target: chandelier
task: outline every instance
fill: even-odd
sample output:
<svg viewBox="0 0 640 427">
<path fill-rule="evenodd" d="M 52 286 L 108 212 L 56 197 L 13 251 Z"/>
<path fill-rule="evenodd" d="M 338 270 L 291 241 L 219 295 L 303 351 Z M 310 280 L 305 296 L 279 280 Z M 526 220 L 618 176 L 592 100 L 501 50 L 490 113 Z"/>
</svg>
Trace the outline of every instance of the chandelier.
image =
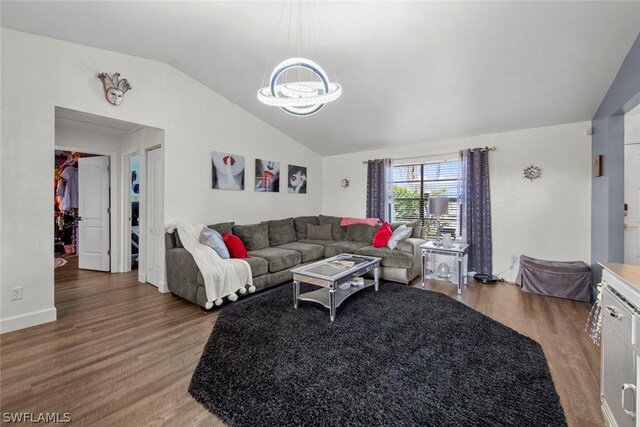
<svg viewBox="0 0 640 427">
<path fill-rule="evenodd" d="M 326 72 L 314 61 L 301 57 L 293 57 L 280 62 L 272 71 L 268 85 L 258 90 L 257 95 L 259 101 L 270 106 L 275 106 L 294 116 L 310 116 L 321 110 L 324 105 L 341 97 L 342 89 L 339 84 L 330 82 Z M 302 53 L 302 1 L 298 2 L 298 18 L 297 29 L 298 51 Z M 293 15 L 293 1 L 289 15 Z M 292 33 L 290 28 L 288 34 Z"/>
</svg>

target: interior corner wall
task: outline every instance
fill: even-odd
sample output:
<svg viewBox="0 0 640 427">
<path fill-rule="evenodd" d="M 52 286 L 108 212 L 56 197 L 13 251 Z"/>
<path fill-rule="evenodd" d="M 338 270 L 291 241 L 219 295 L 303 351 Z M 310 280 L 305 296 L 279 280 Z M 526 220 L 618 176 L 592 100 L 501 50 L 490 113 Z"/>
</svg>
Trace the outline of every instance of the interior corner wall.
<svg viewBox="0 0 640 427">
<path fill-rule="evenodd" d="M 640 35 L 638 35 L 595 115 L 592 122 L 593 129 L 592 142 L 592 156 L 602 155 L 602 176 L 592 178 L 591 217 L 591 264 L 594 274 L 594 283 L 600 282 L 602 269 L 597 263 L 604 262 L 624 263 L 624 218 L 623 214 L 624 196 L 624 114 L 640 103 Z"/>
<path fill-rule="evenodd" d="M 323 210 L 324 214 L 361 217 L 365 215 L 366 179 L 366 167 L 361 161 L 385 157 L 398 159 L 420 156 L 457 158 L 459 149 L 489 146 L 494 146 L 498 149 L 490 153 L 490 185 L 492 209 L 493 262 L 494 274 L 506 271 L 500 277 L 513 282 L 518 266 L 509 271 L 512 255 L 526 255 L 538 258 L 560 261 L 581 260 L 588 263 L 590 258 L 590 188 L 591 182 L 590 139 L 586 134 L 588 121 L 570 124 L 486 135 L 341 155 L 325 157 L 323 161 Z M 534 164 L 542 169 L 542 177 L 531 182 L 523 177 L 523 169 Z M 341 178 L 349 179 L 351 185 L 344 190 L 340 185 Z"/>
<path fill-rule="evenodd" d="M 56 106 L 135 123 L 164 130 L 164 223 L 180 220 L 199 223 L 209 223 L 231 220 L 242 223 L 300 215 L 318 214 L 322 206 L 322 160 L 319 155 L 167 64 L 2 28 L 1 36 L 2 136 L 1 173 L 2 199 L 0 295 L 0 331 L 4 332 L 55 319 L 53 263 L 54 256 L 51 206 Z M 287 194 L 284 181 L 281 193 L 258 193 L 253 191 L 254 158 L 279 161 L 285 176 L 288 163 L 308 167 L 308 194 Z M 245 155 L 245 191 L 211 190 L 211 154 L 213 150 Z M 98 73 L 117 71 L 133 85 L 120 106 L 114 106 L 106 102 Z M 10 293 L 13 287 L 23 287 L 23 300 L 10 301 Z"/>
</svg>

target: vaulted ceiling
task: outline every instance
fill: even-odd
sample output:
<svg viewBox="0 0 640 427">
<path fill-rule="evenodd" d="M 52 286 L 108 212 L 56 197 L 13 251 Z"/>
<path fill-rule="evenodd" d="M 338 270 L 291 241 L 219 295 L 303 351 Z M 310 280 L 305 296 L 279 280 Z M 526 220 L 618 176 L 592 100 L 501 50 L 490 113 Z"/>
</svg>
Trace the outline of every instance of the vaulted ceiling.
<svg viewBox="0 0 640 427">
<path fill-rule="evenodd" d="M 322 155 L 328 155 L 465 136 L 566 123 L 591 119 L 640 30 L 640 2 L 545 1 L 523 2 L 425 2 L 372 1 L 303 3 L 303 11 L 290 13 L 290 2 L 196 2 L 2 1 L 2 26 L 28 32 L 165 62 L 180 70 Z M 297 118 L 258 102 L 256 92 L 276 64 L 293 53 L 289 21 L 294 22 L 302 15 L 303 53 L 318 63 L 343 86 L 343 96 L 312 117 Z"/>
</svg>

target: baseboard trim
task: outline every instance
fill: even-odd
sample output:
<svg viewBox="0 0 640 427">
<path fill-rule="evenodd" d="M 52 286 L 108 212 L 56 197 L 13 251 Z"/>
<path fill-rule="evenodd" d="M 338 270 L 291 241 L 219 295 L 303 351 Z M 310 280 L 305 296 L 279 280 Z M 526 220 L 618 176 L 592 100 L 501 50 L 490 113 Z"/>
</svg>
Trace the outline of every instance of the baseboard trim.
<svg viewBox="0 0 640 427">
<path fill-rule="evenodd" d="M 57 320 L 57 311 L 55 307 L 53 308 L 32 312 L 16 316 L 0 319 L 0 333 L 5 333 L 30 327 L 45 323 L 51 322 Z"/>
<path fill-rule="evenodd" d="M 166 282 L 160 282 L 159 286 L 158 287 L 158 291 L 162 293 L 168 293 L 169 291 L 168 287 Z"/>
</svg>

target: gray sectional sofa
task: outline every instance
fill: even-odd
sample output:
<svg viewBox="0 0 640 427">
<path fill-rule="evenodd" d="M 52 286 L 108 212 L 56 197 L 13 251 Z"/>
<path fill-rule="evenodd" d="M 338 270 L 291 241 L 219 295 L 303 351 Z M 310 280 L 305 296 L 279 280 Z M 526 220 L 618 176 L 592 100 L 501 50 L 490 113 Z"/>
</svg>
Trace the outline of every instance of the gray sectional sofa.
<svg viewBox="0 0 640 427">
<path fill-rule="evenodd" d="M 420 273 L 420 245 L 424 243 L 422 227 L 419 222 L 400 222 L 391 224 L 392 230 L 404 223 L 413 228 L 411 237 L 400 242 L 396 250 L 372 247 L 373 236 L 379 227 L 360 224 L 344 227 L 340 225 L 341 217 L 318 215 L 274 220 L 248 225 L 237 225 L 233 222 L 214 224 L 207 226 L 223 234 L 228 233 L 237 235 L 244 243 L 250 258 L 246 259 L 251 268 L 254 285 L 258 291 L 292 280 L 291 269 L 297 266 L 344 253 L 381 257 L 381 279 L 407 284 Z M 181 245 L 179 232 L 165 234 L 166 250 L 166 271 L 168 287 L 171 293 L 204 307 L 207 301 L 203 277 L 190 253 Z M 307 239 L 307 224 L 320 225 L 331 224 L 331 240 Z"/>
</svg>

